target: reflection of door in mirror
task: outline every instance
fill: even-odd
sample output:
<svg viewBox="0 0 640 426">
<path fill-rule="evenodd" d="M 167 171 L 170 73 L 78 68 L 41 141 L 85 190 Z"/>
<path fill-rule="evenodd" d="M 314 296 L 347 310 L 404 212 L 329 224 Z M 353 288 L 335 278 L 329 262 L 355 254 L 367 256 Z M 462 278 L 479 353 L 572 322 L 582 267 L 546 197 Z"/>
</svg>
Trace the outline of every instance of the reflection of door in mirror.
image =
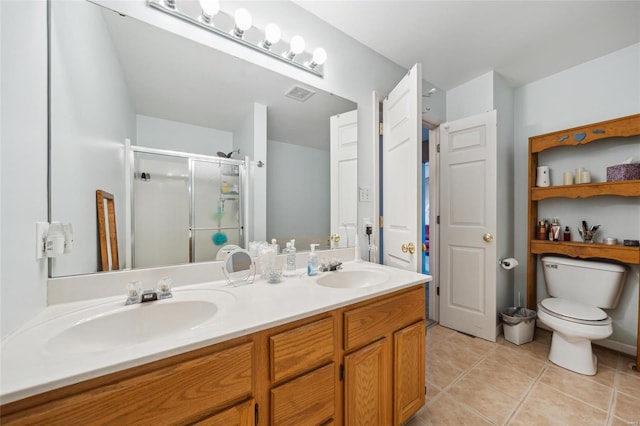
<svg viewBox="0 0 640 426">
<path fill-rule="evenodd" d="M 100 259 L 99 270 L 104 271 L 119 270 L 119 262 L 117 238 L 114 198 L 112 194 L 102 190 L 96 190 L 96 197 L 97 217 L 99 241 Z"/>
<path fill-rule="evenodd" d="M 330 117 L 330 166 L 331 186 L 330 190 L 331 198 L 331 223 L 330 223 L 332 247 L 344 247 L 353 246 L 355 242 L 357 218 L 357 199 L 355 195 L 357 191 L 357 109 L 349 112 Z"/>
</svg>

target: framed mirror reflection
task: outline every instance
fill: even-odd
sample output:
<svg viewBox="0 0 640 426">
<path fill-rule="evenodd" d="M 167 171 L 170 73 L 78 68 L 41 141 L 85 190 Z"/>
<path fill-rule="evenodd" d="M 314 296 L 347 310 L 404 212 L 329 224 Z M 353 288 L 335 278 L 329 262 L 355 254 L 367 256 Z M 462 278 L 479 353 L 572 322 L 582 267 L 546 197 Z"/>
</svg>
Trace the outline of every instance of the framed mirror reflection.
<svg viewBox="0 0 640 426">
<path fill-rule="evenodd" d="M 95 192 L 98 188 L 114 195 L 120 268 L 159 266 L 216 259 L 216 250 L 224 244 L 236 244 L 244 248 L 247 241 L 277 239 L 281 244 L 294 237 L 303 251 L 312 241 L 328 248 L 331 229 L 331 205 L 334 198 L 356 205 L 357 153 L 335 157 L 336 149 L 355 143 L 354 123 L 331 130 L 331 119 L 357 109 L 357 104 L 185 38 L 86 1 L 52 1 L 50 9 L 50 104 L 51 220 L 73 223 L 74 251 L 51 261 L 51 277 L 94 273 L 100 270 Z M 156 202 L 179 186 L 190 188 L 162 207 Z M 286 95 L 302 89 L 313 93 L 303 103 Z M 335 218 L 345 230 L 344 245 L 348 245 L 351 218 Z M 351 179 L 350 184 L 332 182 L 332 167 Z M 181 153 L 161 166 L 157 152 Z M 223 176 L 222 166 L 238 166 L 239 176 Z M 171 217 L 186 217 L 193 223 L 172 225 Z M 149 225 L 145 231 L 150 240 L 140 234 L 142 223 Z M 133 150 L 141 157 L 135 161 L 127 157 Z M 339 142 L 331 144 L 333 132 L 341 138 Z M 149 202 L 144 209 L 139 198 L 145 196 Z"/>
</svg>

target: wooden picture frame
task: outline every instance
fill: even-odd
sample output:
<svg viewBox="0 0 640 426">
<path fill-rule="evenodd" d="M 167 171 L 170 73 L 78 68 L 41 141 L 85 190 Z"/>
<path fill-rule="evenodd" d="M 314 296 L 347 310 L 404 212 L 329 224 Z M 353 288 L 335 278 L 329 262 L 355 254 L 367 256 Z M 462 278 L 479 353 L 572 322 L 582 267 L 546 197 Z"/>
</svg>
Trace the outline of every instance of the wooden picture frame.
<svg viewBox="0 0 640 426">
<path fill-rule="evenodd" d="M 112 194 L 102 190 L 96 190 L 96 199 L 99 247 L 100 251 L 99 270 L 104 271 L 119 270 L 119 264 L 115 207 L 114 198 Z"/>
</svg>

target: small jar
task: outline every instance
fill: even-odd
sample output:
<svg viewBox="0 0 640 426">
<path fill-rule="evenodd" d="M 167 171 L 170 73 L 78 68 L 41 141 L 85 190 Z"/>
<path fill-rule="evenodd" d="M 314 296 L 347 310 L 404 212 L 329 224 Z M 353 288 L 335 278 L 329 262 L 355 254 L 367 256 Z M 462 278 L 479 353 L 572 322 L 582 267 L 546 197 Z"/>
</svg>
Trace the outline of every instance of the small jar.
<svg viewBox="0 0 640 426">
<path fill-rule="evenodd" d="M 537 239 L 540 240 L 546 240 L 548 239 L 548 235 L 546 226 L 545 221 L 540 221 L 537 228 Z"/>
<path fill-rule="evenodd" d="M 563 235 L 563 241 L 571 241 L 571 237 L 570 228 L 567 226 L 566 225 Z"/>
</svg>

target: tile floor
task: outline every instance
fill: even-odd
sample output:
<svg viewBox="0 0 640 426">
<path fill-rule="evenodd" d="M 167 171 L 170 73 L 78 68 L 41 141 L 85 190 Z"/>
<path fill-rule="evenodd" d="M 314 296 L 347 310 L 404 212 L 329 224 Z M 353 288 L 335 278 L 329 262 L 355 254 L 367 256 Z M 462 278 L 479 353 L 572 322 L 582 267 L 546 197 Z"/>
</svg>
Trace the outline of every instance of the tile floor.
<svg viewBox="0 0 640 426">
<path fill-rule="evenodd" d="M 448 425 L 640 425 L 640 373 L 631 370 L 632 358 L 594 345 L 599 362 L 597 376 L 585 376 L 571 372 L 556 366 L 547 359 L 551 336 L 549 332 L 536 328 L 534 342 L 517 346 L 501 338 L 495 343 L 471 337 L 437 325 L 427 331 L 427 401 L 424 407 L 407 422 L 405 426 Z"/>
</svg>

